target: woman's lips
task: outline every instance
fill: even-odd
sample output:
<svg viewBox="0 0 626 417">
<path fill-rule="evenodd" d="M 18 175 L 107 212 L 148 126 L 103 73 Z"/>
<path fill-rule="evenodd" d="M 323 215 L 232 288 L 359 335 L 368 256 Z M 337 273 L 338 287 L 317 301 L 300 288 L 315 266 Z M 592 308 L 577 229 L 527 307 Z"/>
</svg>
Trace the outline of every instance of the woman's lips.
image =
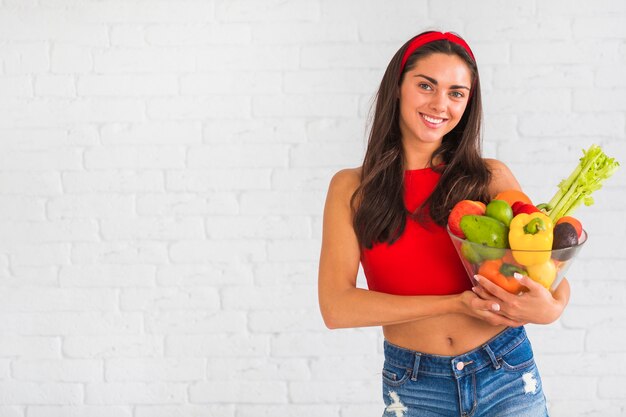
<svg viewBox="0 0 626 417">
<path fill-rule="evenodd" d="M 437 128 L 443 124 L 447 119 L 434 117 L 430 116 L 420 113 L 420 115 L 422 119 L 427 126 L 431 128 Z"/>
</svg>

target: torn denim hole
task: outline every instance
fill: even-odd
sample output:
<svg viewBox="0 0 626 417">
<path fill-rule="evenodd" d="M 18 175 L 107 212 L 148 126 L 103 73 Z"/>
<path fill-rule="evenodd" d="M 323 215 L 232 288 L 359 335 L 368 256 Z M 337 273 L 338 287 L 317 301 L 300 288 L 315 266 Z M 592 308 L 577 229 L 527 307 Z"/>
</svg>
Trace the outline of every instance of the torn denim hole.
<svg viewBox="0 0 626 417">
<path fill-rule="evenodd" d="M 524 393 L 527 394 L 533 394 L 536 392 L 538 383 L 536 379 L 535 380 L 535 376 L 532 372 L 528 372 L 522 375 L 522 379 L 524 383 Z"/>
<path fill-rule="evenodd" d="M 399 397 L 397 393 L 391 390 L 388 394 L 392 402 L 386 407 L 385 412 L 388 413 L 394 413 L 394 417 L 404 417 L 404 415 L 408 410 L 406 406 L 401 402 Z"/>
</svg>

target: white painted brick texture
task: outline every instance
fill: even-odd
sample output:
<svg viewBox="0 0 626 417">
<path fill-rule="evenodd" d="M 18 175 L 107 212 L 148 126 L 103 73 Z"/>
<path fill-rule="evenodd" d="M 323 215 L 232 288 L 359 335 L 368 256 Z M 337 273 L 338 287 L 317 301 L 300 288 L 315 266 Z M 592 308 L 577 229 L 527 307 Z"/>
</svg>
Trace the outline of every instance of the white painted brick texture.
<svg viewBox="0 0 626 417">
<path fill-rule="evenodd" d="M 435 28 L 457 31 L 467 38 L 477 56 L 484 88 L 485 154 L 507 162 L 527 192 L 537 201 L 549 200 L 558 182 L 575 167 L 581 150 L 596 142 L 626 165 L 626 3 L 621 0 L 485 1 L 478 7 L 471 0 L 341 0 L 135 0 L 0 0 L 0 417 L 372 417 L 381 415 L 380 378 L 382 333 L 377 328 L 327 331 L 318 312 L 316 286 L 324 199 L 330 178 L 338 169 L 360 165 L 366 145 L 368 111 L 388 60 L 406 39 L 423 30 Z M 591 238 L 570 272 L 572 302 L 559 322 L 548 327 L 529 326 L 552 416 L 626 416 L 626 314 L 622 305 L 626 294 L 625 210 L 626 172 L 622 169 L 596 194 L 596 205 L 579 209 Z"/>
</svg>

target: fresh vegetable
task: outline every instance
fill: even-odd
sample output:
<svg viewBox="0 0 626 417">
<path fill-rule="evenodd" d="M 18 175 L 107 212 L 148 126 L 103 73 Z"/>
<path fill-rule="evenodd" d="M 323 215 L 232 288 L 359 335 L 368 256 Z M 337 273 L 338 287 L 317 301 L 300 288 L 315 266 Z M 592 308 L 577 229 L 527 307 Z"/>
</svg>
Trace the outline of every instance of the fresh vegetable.
<svg viewBox="0 0 626 417">
<path fill-rule="evenodd" d="M 520 284 L 518 280 L 513 277 L 514 273 L 520 273 L 524 275 L 529 275 L 524 269 L 512 264 L 506 263 L 501 259 L 497 259 L 495 260 L 487 260 L 483 262 L 479 268 L 478 273 L 502 288 L 511 293 L 517 294 L 525 288 Z"/>
<path fill-rule="evenodd" d="M 542 263 L 527 266 L 528 275 L 530 278 L 544 286 L 545 288 L 550 289 L 550 288 L 556 277 L 557 273 L 557 269 L 555 264 L 552 259 L 547 258 L 549 259 Z"/>
<path fill-rule="evenodd" d="M 466 241 L 461 244 L 461 253 L 464 258 L 469 262 L 473 264 L 479 264 L 483 259 L 479 252 L 475 248 L 471 242 Z"/>
<path fill-rule="evenodd" d="M 531 204 L 526 203 L 519 201 L 518 201 L 513 204 L 512 209 L 514 217 L 515 216 L 521 213 L 525 213 L 529 214 L 535 212 L 540 212 L 540 210 L 535 206 Z"/>
<path fill-rule="evenodd" d="M 510 205 L 506 201 L 494 199 L 487 204 L 486 208 L 485 215 L 498 220 L 508 227 L 513 217 L 513 211 Z"/>
<path fill-rule="evenodd" d="M 548 216 L 540 212 L 530 214 L 522 213 L 513 218 L 510 225 L 509 241 L 513 256 L 518 263 L 525 266 L 539 264 L 543 263 L 550 259 L 553 237 L 553 226 L 552 222 Z M 534 252 L 525 252 L 527 251 L 536 251 Z"/>
<path fill-rule="evenodd" d="M 485 204 L 479 201 L 467 200 L 462 200 L 455 204 L 448 216 L 448 221 L 447 223 L 450 230 L 454 235 L 464 239 L 466 237 L 460 227 L 460 222 L 463 216 L 468 215 L 484 215 L 486 208 Z"/>
<path fill-rule="evenodd" d="M 555 227 L 560 224 L 563 223 L 567 223 L 572 225 L 575 229 L 576 230 L 578 239 L 580 239 L 582 235 L 583 228 L 581 222 L 575 218 L 570 216 L 565 216 L 561 218 L 555 223 Z"/>
<path fill-rule="evenodd" d="M 578 244 L 578 238 L 576 230 L 570 223 L 563 222 L 556 225 L 553 230 L 553 240 L 552 249 L 560 249 L 574 246 Z"/>
<path fill-rule="evenodd" d="M 480 243 L 489 247 L 503 249 L 508 247 L 508 228 L 502 222 L 487 216 L 471 215 L 467 215 L 462 217 L 460 224 L 462 230 L 469 241 L 476 243 Z"/>
<path fill-rule="evenodd" d="M 594 144 L 587 151 L 583 150 L 583 154 L 578 165 L 568 178 L 560 182 L 558 186 L 559 188 L 548 204 L 548 211 L 550 219 L 554 222 L 558 221 L 562 217 L 571 215 L 577 207 L 584 203 L 587 206 L 593 205 L 594 201 L 591 194 L 601 188 L 603 181 L 611 177 L 620 164 L 613 158 L 609 158 L 602 150 L 599 146 Z"/>
<path fill-rule="evenodd" d="M 519 190 L 515 189 L 511 189 L 502 191 L 495 196 L 494 199 L 503 200 L 508 203 L 512 206 L 515 202 L 520 201 L 528 204 L 532 204 L 531 199 L 523 192 Z"/>
</svg>

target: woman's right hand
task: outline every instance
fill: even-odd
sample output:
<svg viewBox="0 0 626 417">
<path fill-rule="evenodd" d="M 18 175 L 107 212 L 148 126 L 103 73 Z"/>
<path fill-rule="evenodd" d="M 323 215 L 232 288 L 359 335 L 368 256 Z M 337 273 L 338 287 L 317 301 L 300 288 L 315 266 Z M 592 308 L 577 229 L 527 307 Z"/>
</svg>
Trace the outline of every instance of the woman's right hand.
<svg viewBox="0 0 626 417">
<path fill-rule="evenodd" d="M 512 327 L 519 327 L 525 325 L 526 323 L 516 321 L 511 319 L 500 313 L 500 306 L 492 300 L 480 298 L 478 295 L 471 291 L 465 291 L 459 295 L 463 313 L 467 315 L 481 319 L 494 326 L 501 325 Z"/>
</svg>

